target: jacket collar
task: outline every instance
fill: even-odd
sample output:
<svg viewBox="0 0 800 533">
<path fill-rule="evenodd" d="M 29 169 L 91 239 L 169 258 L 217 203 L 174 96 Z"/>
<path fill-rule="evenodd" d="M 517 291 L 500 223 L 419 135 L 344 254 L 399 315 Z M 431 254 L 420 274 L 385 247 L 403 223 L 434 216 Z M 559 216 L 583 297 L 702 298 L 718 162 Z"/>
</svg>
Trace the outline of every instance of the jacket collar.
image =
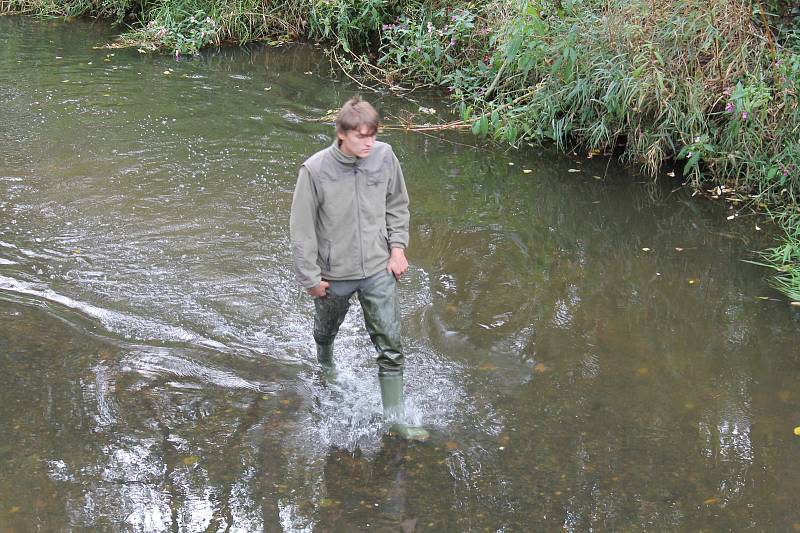
<svg viewBox="0 0 800 533">
<path fill-rule="evenodd" d="M 343 164 L 352 165 L 356 164 L 359 158 L 355 156 L 351 156 L 343 153 L 339 147 L 339 139 L 335 137 L 330 149 L 333 156 L 337 161 Z"/>
</svg>

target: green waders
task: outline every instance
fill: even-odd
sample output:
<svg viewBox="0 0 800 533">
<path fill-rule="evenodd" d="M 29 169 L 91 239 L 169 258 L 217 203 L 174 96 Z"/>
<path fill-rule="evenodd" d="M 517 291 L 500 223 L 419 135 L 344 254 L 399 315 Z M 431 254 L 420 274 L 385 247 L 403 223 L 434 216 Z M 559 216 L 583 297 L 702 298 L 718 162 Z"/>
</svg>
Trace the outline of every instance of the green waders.
<svg viewBox="0 0 800 533">
<path fill-rule="evenodd" d="M 317 344 L 317 356 L 326 377 L 336 374 L 333 358 L 333 342 L 348 311 L 352 294 L 357 293 L 363 311 L 366 328 L 377 351 L 378 373 L 385 420 L 391 424 L 391 431 L 407 439 L 424 441 L 429 435 L 424 429 L 407 425 L 405 421 L 403 386 L 403 371 L 404 359 L 401 340 L 401 323 L 396 281 L 393 275 L 386 270 L 362 280 L 342 281 L 331 281 L 326 298 L 315 298 L 314 338 Z"/>
</svg>

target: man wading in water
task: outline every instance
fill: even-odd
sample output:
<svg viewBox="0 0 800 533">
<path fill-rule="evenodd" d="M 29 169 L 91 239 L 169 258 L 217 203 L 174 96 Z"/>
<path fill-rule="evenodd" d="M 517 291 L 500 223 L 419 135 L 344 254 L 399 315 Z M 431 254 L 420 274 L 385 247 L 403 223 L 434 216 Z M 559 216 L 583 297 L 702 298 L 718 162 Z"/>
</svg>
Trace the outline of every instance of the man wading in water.
<svg viewBox="0 0 800 533">
<path fill-rule="evenodd" d="M 357 292 L 363 311 L 366 328 L 377 351 L 378 372 L 385 420 L 392 424 L 392 431 L 407 439 L 424 440 L 429 436 L 424 429 L 407 425 L 405 421 L 403 389 L 403 356 L 397 281 L 409 268 L 404 252 L 409 240 L 409 200 L 399 162 L 388 144 L 376 141 L 379 119 L 376 111 L 370 104 L 356 97 L 344 104 L 336 119 L 336 140 L 331 146 L 314 154 L 300 168 L 291 211 L 290 229 L 294 264 L 299 282 L 314 299 L 315 309 L 314 332 L 318 360 L 327 379 L 334 378 L 333 343 L 350 305 L 350 297 Z"/>
</svg>

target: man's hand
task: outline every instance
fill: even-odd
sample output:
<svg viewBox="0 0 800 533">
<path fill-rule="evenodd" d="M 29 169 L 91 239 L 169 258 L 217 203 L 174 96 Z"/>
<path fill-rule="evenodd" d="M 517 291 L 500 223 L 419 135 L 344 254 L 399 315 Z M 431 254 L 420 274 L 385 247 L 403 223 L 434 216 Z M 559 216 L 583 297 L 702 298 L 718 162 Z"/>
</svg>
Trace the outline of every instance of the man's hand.
<svg viewBox="0 0 800 533">
<path fill-rule="evenodd" d="M 322 280 L 317 286 L 305 290 L 311 296 L 315 298 L 322 298 L 326 297 L 326 289 L 331 285 L 326 281 Z"/>
<path fill-rule="evenodd" d="M 396 279 L 400 279 L 404 273 L 408 270 L 408 262 L 405 256 L 403 248 L 392 248 L 390 257 L 387 264 L 387 270 L 393 274 Z"/>
</svg>

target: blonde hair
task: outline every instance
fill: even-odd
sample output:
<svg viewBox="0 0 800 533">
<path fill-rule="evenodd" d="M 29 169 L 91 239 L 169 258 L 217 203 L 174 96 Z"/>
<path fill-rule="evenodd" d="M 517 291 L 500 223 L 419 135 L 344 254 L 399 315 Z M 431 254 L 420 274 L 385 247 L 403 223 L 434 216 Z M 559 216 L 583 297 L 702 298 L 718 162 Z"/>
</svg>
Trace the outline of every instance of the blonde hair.
<svg viewBox="0 0 800 533">
<path fill-rule="evenodd" d="M 355 96 L 349 100 L 343 105 L 338 114 L 335 123 L 337 132 L 345 133 L 352 130 L 359 130 L 364 126 L 368 126 L 370 134 L 377 133 L 379 122 L 379 117 L 377 111 L 367 102 L 362 100 L 360 96 Z"/>
</svg>

